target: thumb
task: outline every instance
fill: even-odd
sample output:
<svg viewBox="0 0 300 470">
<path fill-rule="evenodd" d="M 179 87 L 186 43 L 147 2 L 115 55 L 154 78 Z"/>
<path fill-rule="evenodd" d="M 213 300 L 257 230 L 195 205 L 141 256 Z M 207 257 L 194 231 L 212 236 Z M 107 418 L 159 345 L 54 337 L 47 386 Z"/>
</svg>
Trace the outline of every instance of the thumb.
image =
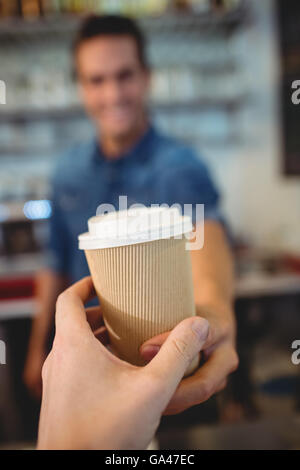
<svg viewBox="0 0 300 470">
<path fill-rule="evenodd" d="M 162 379 L 167 386 L 166 381 L 171 388 L 175 390 L 190 363 L 199 352 L 206 341 L 209 331 L 209 324 L 206 319 L 199 317 L 191 317 L 182 321 L 172 330 L 156 355 L 145 367 L 147 371 Z"/>
</svg>

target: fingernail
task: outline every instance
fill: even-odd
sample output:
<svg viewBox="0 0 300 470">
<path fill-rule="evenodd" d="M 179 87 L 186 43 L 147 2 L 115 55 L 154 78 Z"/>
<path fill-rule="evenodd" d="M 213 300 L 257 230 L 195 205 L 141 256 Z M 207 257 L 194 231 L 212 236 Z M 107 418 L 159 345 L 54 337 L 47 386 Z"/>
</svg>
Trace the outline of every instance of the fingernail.
<svg viewBox="0 0 300 470">
<path fill-rule="evenodd" d="M 150 361 L 158 352 L 160 348 L 160 346 L 156 345 L 145 345 L 141 350 L 141 354 L 146 360 Z"/>
<path fill-rule="evenodd" d="M 207 339 L 209 331 L 209 325 L 208 321 L 203 318 L 199 318 L 198 316 L 193 322 L 191 326 L 192 330 L 196 333 L 200 341 L 204 341 Z"/>
</svg>

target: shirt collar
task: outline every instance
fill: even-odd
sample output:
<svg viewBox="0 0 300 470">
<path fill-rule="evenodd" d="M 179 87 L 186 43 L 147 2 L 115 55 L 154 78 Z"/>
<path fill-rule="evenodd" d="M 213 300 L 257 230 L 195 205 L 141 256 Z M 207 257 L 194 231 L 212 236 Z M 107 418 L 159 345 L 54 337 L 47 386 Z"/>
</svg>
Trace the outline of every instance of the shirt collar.
<svg viewBox="0 0 300 470">
<path fill-rule="evenodd" d="M 120 155 L 119 158 L 111 160 L 106 158 L 100 149 L 99 144 L 96 138 L 94 138 L 91 150 L 91 160 L 95 163 L 102 163 L 110 165 L 119 165 L 122 161 L 130 162 L 128 161 L 137 162 L 146 161 L 150 157 L 151 153 L 150 149 L 154 142 L 157 134 L 157 132 L 153 125 L 149 125 L 149 126 L 145 133 L 141 137 L 133 146 L 130 150 Z"/>
</svg>

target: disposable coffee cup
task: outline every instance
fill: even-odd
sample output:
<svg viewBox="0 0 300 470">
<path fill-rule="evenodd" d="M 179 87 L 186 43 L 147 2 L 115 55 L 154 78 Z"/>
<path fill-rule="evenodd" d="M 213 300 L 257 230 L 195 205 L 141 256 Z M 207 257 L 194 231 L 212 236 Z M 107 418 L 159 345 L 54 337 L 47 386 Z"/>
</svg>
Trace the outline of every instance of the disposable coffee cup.
<svg viewBox="0 0 300 470">
<path fill-rule="evenodd" d="M 195 310 L 190 252 L 186 248 L 187 240 L 185 235 L 192 231 L 192 223 L 190 217 L 182 216 L 176 208 L 133 208 L 126 211 L 113 212 L 103 215 L 93 217 L 88 220 L 88 232 L 79 235 L 79 249 L 84 250 L 93 281 L 101 306 L 104 322 L 108 332 L 113 352 L 122 359 L 134 365 L 141 366 L 146 365 L 139 353 L 140 346 L 147 340 L 161 333 L 172 330 L 182 319 L 196 315 Z M 190 375 L 199 365 L 199 354 L 189 366 L 185 375 Z"/>
</svg>

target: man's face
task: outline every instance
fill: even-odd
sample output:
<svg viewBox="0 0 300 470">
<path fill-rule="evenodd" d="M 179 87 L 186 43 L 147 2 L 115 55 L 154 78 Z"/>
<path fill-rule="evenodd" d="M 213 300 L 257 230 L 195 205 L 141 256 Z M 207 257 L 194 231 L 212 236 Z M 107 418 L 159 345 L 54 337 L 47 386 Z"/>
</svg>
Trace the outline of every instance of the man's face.
<svg viewBox="0 0 300 470">
<path fill-rule="evenodd" d="M 87 112 L 96 123 L 97 127 L 101 129 L 101 133 L 112 139 L 120 139 L 134 131 L 143 117 L 149 82 L 148 74 L 139 61 L 135 40 L 129 36 L 103 36 L 87 40 L 80 45 L 77 54 L 76 61 L 77 71 L 81 93 Z"/>
</svg>

